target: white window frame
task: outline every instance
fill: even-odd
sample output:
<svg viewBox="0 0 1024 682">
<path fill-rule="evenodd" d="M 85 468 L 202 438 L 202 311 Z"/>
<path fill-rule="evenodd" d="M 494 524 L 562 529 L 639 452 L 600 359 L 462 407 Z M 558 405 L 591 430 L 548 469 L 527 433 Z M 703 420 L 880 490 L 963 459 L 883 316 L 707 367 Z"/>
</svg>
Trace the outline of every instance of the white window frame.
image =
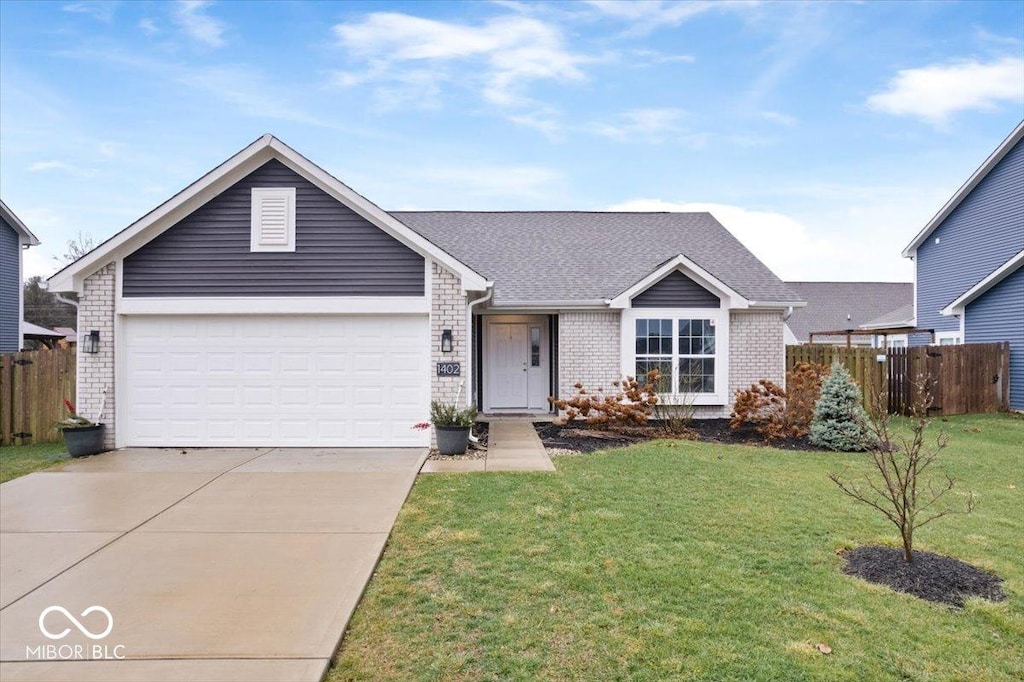
<svg viewBox="0 0 1024 682">
<path fill-rule="evenodd" d="M 296 214 L 296 191 L 294 187 L 252 187 L 251 192 L 251 241 L 250 248 L 251 252 L 294 252 L 296 247 L 295 242 Z M 287 200 L 286 227 L 286 244 L 266 244 L 261 241 L 260 206 L 263 199 L 272 197 L 283 198 Z"/>
<path fill-rule="evenodd" d="M 944 331 L 935 333 L 935 339 L 933 345 L 961 345 L 963 342 L 963 337 L 960 331 Z M 952 343 L 941 343 L 944 341 L 950 341 L 951 339 Z"/>
<path fill-rule="evenodd" d="M 725 308 L 630 308 L 622 311 L 620 333 L 620 368 L 623 376 L 634 376 L 636 371 L 636 347 L 635 328 L 637 319 L 672 319 L 673 354 L 671 355 L 673 366 L 672 393 L 658 394 L 665 404 L 680 404 L 684 401 L 696 405 L 725 405 L 729 403 L 729 331 L 730 311 Z M 678 393 L 678 383 L 675 375 L 678 371 L 678 334 L 679 320 L 698 319 L 713 320 L 715 327 L 715 393 L 694 393 L 686 395 Z"/>
</svg>

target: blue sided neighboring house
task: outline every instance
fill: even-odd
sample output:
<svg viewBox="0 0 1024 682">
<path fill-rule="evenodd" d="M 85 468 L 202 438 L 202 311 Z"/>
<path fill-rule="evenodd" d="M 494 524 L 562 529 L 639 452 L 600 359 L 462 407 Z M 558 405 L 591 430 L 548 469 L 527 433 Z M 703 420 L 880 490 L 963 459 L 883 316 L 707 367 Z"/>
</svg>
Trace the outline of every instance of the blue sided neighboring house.
<svg viewBox="0 0 1024 682">
<path fill-rule="evenodd" d="M 935 330 L 935 342 L 939 344 L 1010 342 L 1010 404 L 1013 409 L 1024 411 L 1024 236 L 1024 125 L 1023 120 L 903 251 L 903 256 L 914 260 L 916 266 L 915 323 L 918 328 Z"/>
<path fill-rule="evenodd" d="M 23 343 L 23 296 L 22 255 L 25 248 L 39 244 L 39 241 L 17 216 L 0 199 L 0 353 L 9 353 L 21 350 Z"/>
</svg>

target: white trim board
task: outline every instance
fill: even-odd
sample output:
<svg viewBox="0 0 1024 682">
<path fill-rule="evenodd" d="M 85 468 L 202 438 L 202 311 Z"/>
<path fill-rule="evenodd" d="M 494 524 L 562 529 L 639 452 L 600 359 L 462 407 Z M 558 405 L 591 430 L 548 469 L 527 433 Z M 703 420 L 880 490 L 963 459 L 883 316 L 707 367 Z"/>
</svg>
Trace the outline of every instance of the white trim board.
<svg viewBox="0 0 1024 682">
<path fill-rule="evenodd" d="M 174 225 L 186 216 L 271 159 L 276 159 L 394 238 L 425 257 L 429 257 L 460 276 L 463 291 L 483 291 L 493 284 L 466 265 L 418 234 L 284 143 L 267 133 L 246 147 L 165 202 L 73 263 L 49 277 L 50 291 L 75 291 L 80 293 L 84 279 L 111 261 L 124 258 Z"/>
<path fill-rule="evenodd" d="M 26 246 L 36 246 L 40 244 L 39 240 L 2 200 L 0 200 L 0 215 L 19 235 Z"/>
<path fill-rule="evenodd" d="M 635 321 L 640 318 L 665 318 L 673 320 L 673 348 L 677 342 L 677 325 L 679 319 L 714 319 L 716 328 L 715 339 L 716 348 L 715 359 L 715 394 L 694 394 L 690 396 L 693 405 L 704 405 L 721 406 L 730 404 L 729 382 L 731 315 L 730 310 L 723 308 L 632 308 L 622 311 L 620 322 L 620 371 L 623 376 L 633 376 L 635 372 L 636 355 L 635 332 Z M 666 394 L 661 396 L 667 405 L 679 404 L 679 394 Z M 784 345 L 780 352 L 785 354 Z"/>
<path fill-rule="evenodd" d="M 123 315 L 228 315 L 251 314 L 306 315 L 360 314 L 365 315 L 390 314 L 430 314 L 430 300 L 426 297 L 397 297 L 198 297 L 176 298 L 145 298 L 119 297 L 117 313 Z"/>
<path fill-rule="evenodd" d="M 956 315 L 962 316 L 966 306 L 978 298 L 1024 265 L 1024 249 L 1008 260 L 942 310 L 941 314 L 945 316 Z"/>
<path fill-rule="evenodd" d="M 915 258 L 917 249 L 932 233 L 960 204 L 1006 155 L 1014 146 L 1024 138 L 1024 121 L 1023 119 L 972 175 L 943 206 L 938 212 L 902 251 L 902 257 L 907 258 Z"/>
<path fill-rule="evenodd" d="M 749 307 L 750 301 L 702 268 L 684 255 L 680 254 L 664 263 L 642 279 L 613 298 L 605 301 L 611 309 L 626 309 L 631 307 L 631 300 L 673 272 L 679 270 L 702 286 L 720 297 L 727 308 L 744 308 Z"/>
</svg>

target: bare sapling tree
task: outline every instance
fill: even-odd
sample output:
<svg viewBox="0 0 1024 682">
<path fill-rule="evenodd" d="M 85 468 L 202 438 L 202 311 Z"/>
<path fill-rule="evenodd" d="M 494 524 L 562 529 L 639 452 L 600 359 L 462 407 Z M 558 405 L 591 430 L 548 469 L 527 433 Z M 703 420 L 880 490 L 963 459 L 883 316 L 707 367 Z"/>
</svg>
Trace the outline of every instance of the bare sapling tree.
<svg viewBox="0 0 1024 682">
<path fill-rule="evenodd" d="M 867 454 L 870 459 L 871 469 L 861 478 L 851 478 L 846 471 L 841 474 L 830 473 L 829 477 L 846 495 L 877 510 L 896 526 L 901 537 L 905 562 L 912 563 L 914 534 L 920 528 L 946 515 L 975 511 L 977 499 L 973 491 L 968 492 L 962 503 L 957 504 L 947 497 L 958 481 L 946 472 L 933 476 L 932 471 L 949 441 L 948 433 L 942 429 L 931 440 L 926 432 L 929 426 L 928 411 L 934 400 L 927 378 L 918 377 L 915 384 L 917 398 L 906 430 L 894 429 L 893 418 L 886 410 L 873 410 L 868 422 L 869 429 L 875 437 Z M 884 405 L 885 395 L 875 404 Z"/>
<path fill-rule="evenodd" d="M 67 240 L 65 252 L 59 256 L 53 256 L 54 260 L 62 265 L 72 263 L 76 261 L 94 248 L 94 241 L 92 237 L 79 231 L 76 238 Z"/>
</svg>

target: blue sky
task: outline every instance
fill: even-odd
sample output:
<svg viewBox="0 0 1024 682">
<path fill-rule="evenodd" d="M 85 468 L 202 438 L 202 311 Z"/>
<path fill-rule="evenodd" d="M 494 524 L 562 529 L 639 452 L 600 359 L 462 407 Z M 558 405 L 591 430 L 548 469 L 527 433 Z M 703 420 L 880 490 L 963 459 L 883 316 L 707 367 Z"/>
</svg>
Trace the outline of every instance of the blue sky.
<svg viewBox="0 0 1024 682">
<path fill-rule="evenodd" d="M 1024 116 L 1024 2 L 909 3 L 526 3 L 0 2 L 0 195 L 44 242 L 25 256 L 28 274 L 48 274 L 56 268 L 51 256 L 80 231 L 100 241 L 133 221 L 265 132 L 273 133 L 386 209 L 553 209 L 710 210 L 784 279 L 912 279 L 912 269 L 898 252 Z"/>
</svg>

